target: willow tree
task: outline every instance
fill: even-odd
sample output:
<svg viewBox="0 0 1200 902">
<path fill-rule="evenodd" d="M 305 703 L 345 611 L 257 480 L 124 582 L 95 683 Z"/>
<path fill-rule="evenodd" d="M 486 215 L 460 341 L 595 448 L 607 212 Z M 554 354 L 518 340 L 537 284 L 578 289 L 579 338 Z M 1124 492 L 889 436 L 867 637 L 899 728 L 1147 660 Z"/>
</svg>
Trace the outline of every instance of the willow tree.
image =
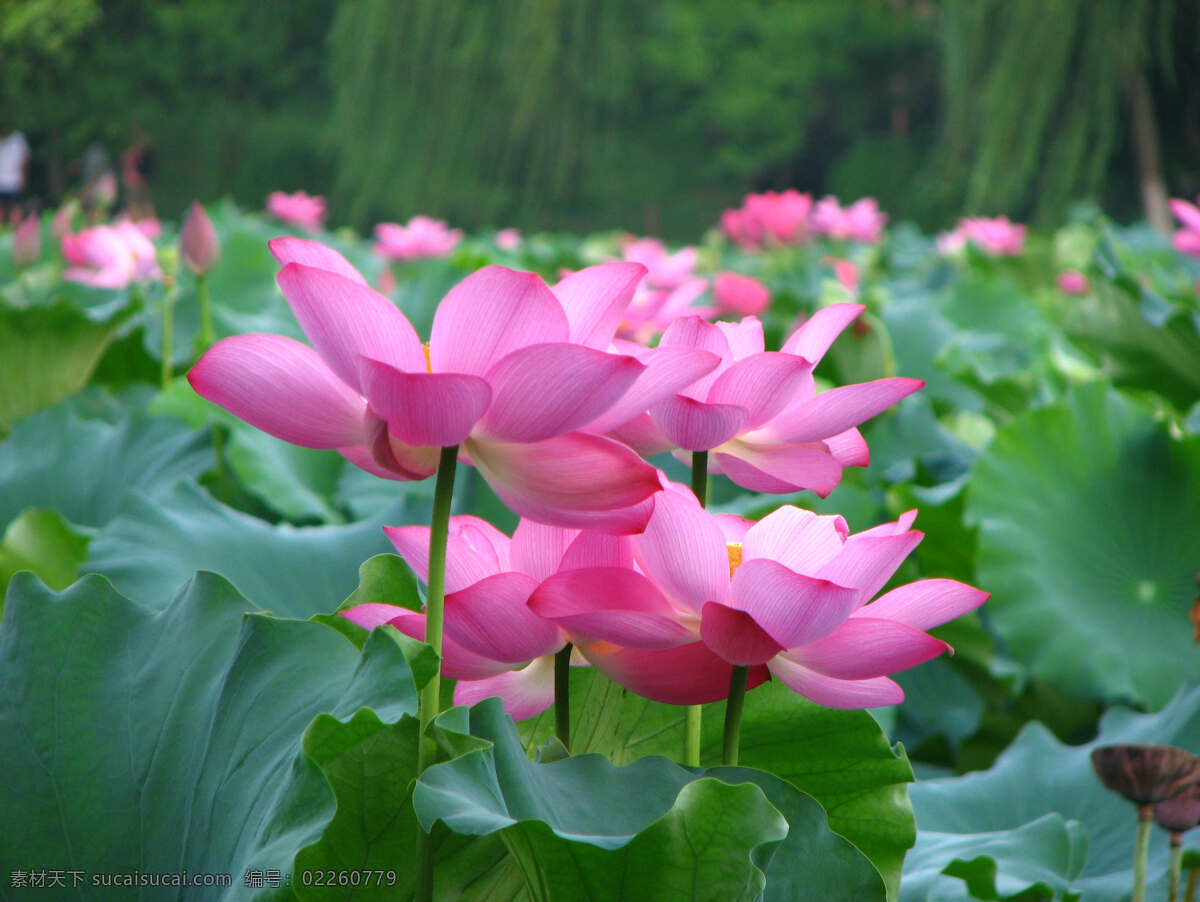
<svg viewBox="0 0 1200 902">
<path fill-rule="evenodd" d="M 1059 214 L 1072 199 L 1101 193 L 1109 165 L 1123 140 L 1134 147 L 1144 213 L 1159 229 L 1170 227 L 1161 168 L 1158 133 L 1149 78 L 1171 69 L 1176 9 L 1192 0 L 946 0 L 941 7 L 948 184 L 965 184 L 966 205 L 974 211 L 1031 211 L 1043 217 Z"/>
<path fill-rule="evenodd" d="M 561 204 L 577 191 L 593 160 L 616 151 L 610 123 L 618 105 L 627 94 L 638 3 L 632 0 L 355 0 L 341 4 L 330 37 L 331 77 L 334 85 L 333 142 L 339 161 L 335 198 L 345 217 L 362 224 L 376 216 L 425 211 L 485 222 L 521 209 L 539 199 Z"/>
</svg>

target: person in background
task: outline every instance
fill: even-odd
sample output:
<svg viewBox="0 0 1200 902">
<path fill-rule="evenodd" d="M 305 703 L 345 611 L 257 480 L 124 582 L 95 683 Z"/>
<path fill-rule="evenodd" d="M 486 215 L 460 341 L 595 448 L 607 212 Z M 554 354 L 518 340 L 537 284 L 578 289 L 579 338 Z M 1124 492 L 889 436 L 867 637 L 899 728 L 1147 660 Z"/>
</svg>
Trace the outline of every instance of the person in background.
<svg viewBox="0 0 1200 902">
<path fill-rule="evenodd" d="M 96 139 L 91 142 L 84 151 L 79 164 L 82 183 L 80 196 L 87 221 L 92 224 L 104 219 L 115 202 L 117 193 L 117 182 L 110 155 L 103 140 Z"/>
<path fill-rule="evenodd" d="M 132 132 L 132 143 L 121 155 L 121 173 L 125 194 L 125 211 L 133 221 L 155 218 L 155 213 L 150 193 L 149 179 L 153 172 L 154 164 L 154 157 L 149 134 L 139 122 L 134 125 Z"/>
<path fill-rule="evenodd" d="M 25 137 L 20 131 L 13 131 L 5 122 L 0 122 L 0 226 L 10 222 L 15 228 L 21 217 L 21 204 L 25 190 L 29 167 L 30 149 Z"/>
</svg>

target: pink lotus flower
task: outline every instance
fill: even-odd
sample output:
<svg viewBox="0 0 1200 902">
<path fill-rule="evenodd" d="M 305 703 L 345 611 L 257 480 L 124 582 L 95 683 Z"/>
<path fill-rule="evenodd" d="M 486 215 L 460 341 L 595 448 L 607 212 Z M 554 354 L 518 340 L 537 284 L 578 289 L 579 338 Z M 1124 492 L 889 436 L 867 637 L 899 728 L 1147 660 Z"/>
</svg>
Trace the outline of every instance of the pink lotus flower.
<svg viewBox="0 0 1200 902">
<path fill-rule="evenodd" d="M 73 225 L 73 216 L 78 207 L 78 201 L 70 200 L 61 205 L 56 211 L 52 220 L 52 235 L 61 240 L 63 236 L 71 232 Z"/>
<path fill-rule="evenodd" d="M 1078 270 L 1071 269 L 1063 272 L 1060 276 L 1058 282 L 1059 290 L 1068 295 L 1080 296 L 1085 294 L 1089 291 L 1090 285 L 1085 275 Z"/>
<path fill-rule="evenodd" d="M 1182 253 L 1192 256 L 1200 257 L 1200 207 L 1181 199 L 1170 199 L 1170 205 L 1172 211 L 1181 224 L 1181 228 L 1174 235 L 1173 242 L 1176 249 Z"/>
<path fill-rule="evenodd" d="M 267 212 L 280 221 L 310 231 L 316 231 L 320 229 L 326 213 L 325 200 L 322 196 L 311 196 L 302 191 L 292 194 L 276 191 L 268 195 L 266 203 Z"/>
<path fill-rule="evenodd" d="M 733 664 L 749 668 L 749 687 L 766 680 L 768 671 L 801 695 L 830 708 L 855 709 L 900 703 L 905 693 L 886 675 L 918 665 L 952 648 L 923 632 L 980 606 L 989 596 L 973 587 L 948 579 L 923 580 L 897 588 L 868 604 L 923 537 L 910 528 L 915 510 L 895 521 L 851 536 L 844 519 L 785 506 L 756 523 L 724 524 L 706 512 L 683 487 L 673 487 L 655 496 L 654 511 L 644 533 L 632 539 L 635 565 L 622 568 L 603 565 L 560 572 L 543 581 L 529 601 L 533 612 L 561 626 L 591 663 L 612 679 L 646 698 L 677 704 L 699 704 L 723 698 Z"/>
<path fill-rule="evenodd" d="M 684 247 L 674 253 L 668 253 L 662 242 L 654 238 L 643 238 L 626 242 L 623 251 L 625 260 L 642 264 L 647 270 L 646 283 L 649 287 L 657 289 L 675 289 L 695 280 L 693 273 L 696 266 L 698 255 L 695 247 Z"/>
<path fill-rule="evenodd" d="M 138 220 L 129 220 L 134 227 L 152 242 L 161 237 L 162 231 L 162 224 L 157 218 L 149 217 Z"/>
<path fill-rule="evenodd" d="M 519 247 L 522 241 L 522 237 L 520 231 L 514 228 L 507 228 L 496 233 L 495 238 L 496 245 L 499 249 L 507 251 L 512 251 Z"/>
<path fill-rule="evenodd" d="M 541 581 L 554 573 L 582 567 L 626 565 L 632 560 L 629 539 L 542 525 L 522 519 L 511 539 L 484 520 L 471 516 L 451 517 L 447 553 L 443 673 L 458 682 L 454 692 L 455 705 L 470 705 L 486 697 L 503 697 L 506 711 L 516 720 L 534 716 L 551 705 L 554 697 L 554 655 L 564 647 L 567 635 L 559 626 L 532 613 L 526 602 Z M 424 614 L 392 605 L 369 603 L 339 613 L 369 630 L 386 622 L 413 638 L 424 640 Z M 385 527 L 390 540 L 421 580 L 427 580 L 430 539 L 429 527 Z"/>
<path fill-rule="evenodd" d="M 993 256 L 1014 256 L 1021 253 L 1027 232 L 1027 226 L 1012 223 L 1007 217 L 988 218 L 982 217 L 971 217 L 960 220 L 955 230 L 939 236 L 937 243 L 938 250 L 944 254 L 953 253 L 970 242 L 986 253 Z"/>
<path fill-rule="evenodd" d="M 765 352 L 762 323 L 750 316 L 737 323 L 707 323 L 695 316 L 677 320 L 665 333 L 658 349 L 703 349 L 720 357 L 720 364 L 674 396 L 649 408 L 647 415 L 613 429 L 612 434 L 649 455 L 674 447 L 687 451 L 710 451 L 710 472 L 724 472 L 733 482 L 754 491 L 779 493 L 809 489 L 824 497 L 839 483 L 843 466 L 865 466 L 869 459 L 867 445 L 855 427 L 925 385 L 920 379 L 888 378 L 836 388 L 816 394 L 812 371 L 839 333 L 866 308 L 857 304 L 834 304 L 818 311 L 786 341 L 780 352 Z"/>
<path fill-rule="evenodd" d="M 708 281 L 702 278 L 693 278 L 672 289 L 650 287 L 645 281 L 639 284 L 634 296 L 619 325 L 616 334 L 622 338 L 645 345 L 661 334 L 677 319 L 687 316 L 699 316 L 710 319 L 716 312 L 715 308 L 692 304 L 708 289 Z"/>
<path fill-rule="evenodd" d="M 426 258 L 435 258 L 447 256 L 462 239 L 462 230 L 450 230 L 445 222 L 422 216 L 414 216 L 406 226 L 395 223 L 380 223 L 375 228 L 375 234 L 378 240 L 374 248 L 376 254 L 388 260 L 403 261 Z"/>
<path fill-rule="evenodd" d="M 190 209 L 180 232 L 180 247 L 181 257 L 185 265 L 194 273 L 202 275 L 210 271 L 219 257 L 219 245 L 215 230 L 210 219 L 204 209 L 198 202 L 194 202 Z"/>
<path fill-rule="evenodd" d="M 14 233 L 12 247 L 12 257 L 17 266 L 30 266 L 38 261 L 41 251 L 41 235 L 39 218 L 35 215 L 28 215 Z"/>
<path fill-rule="evenodd" d="M 718 314 L 754 315 L 764 312 L 770 304 L 770 291 L 764 284 L 753 278 L 730 272 L 723 272 L 718 274 L 714 282 L 714 296 Z"/>
<path fill-rule="evenodd" d="M 833 266 L 835 278 L 850 296 L 857 296 L 859 285 L 859 271 L 855 263 L 847 259 L 834 259 L 824 260 Z"/>
<path fill-rule="evenodd" d="M 122 288 L 134 281 L 162 279 L 162 273 L 158 265 L 153 244 L 135 225 L 126 220 L 112 225 L 95 226 L 75 234 L 64 234 L 61 239 L 61 247 L 64 258 L 71 265 L 63 272 L 64 279 L 103 288 Z"/>
<path fill-rule="evenodd" d="M 816 204 L 811 221 L 814 230 L 831 238 L 869 244 L 878 243 L 888 216 L 881 212 L 874 197 L 861 199 L 843 209 L 835 197 L 827 196 Z"/>
<path fill-rule="evenodd" d="M 722 214 L 720 224 L 727 237 L 746 250 L 759 250 L 768 245 L 787 245 L 801 243 L 807 240 L 812 196 L 790 189 L 783 192 L 766 191 L 760 194 L 746 194 L 741 209 L 727 210 Z"/>
<path fill-rule="evenodd" d="M 436 472 L 441 447 L 460 445 L 463 458 L 476 467 L 510 509 L 539 522 L 630 532 L 641 529 L 649 513 L 649 497 L 660 488 L 656 472 L 621 443 L 581 430 L 615 413 L 626 420 L 716 363 L 708 353 L 668 354 L 649 364 L 604 351 L 644 269 L 637 264 L 611 263 L 582 270 L 550 289 L 535 275 L 489 265 L 466 278 L 448 293 L 435 312 L 430 343 L 424 347 L 409 321 L 338 253 L 313 241 L 279 237 L 269 245 L 283 267 L 276 279 L 313 347 L 279 335 L 250 334 L 225 338 L 206 352 L 187 377 L 198 393 L 274 436 L 307 447 L 334 448 L 358 466 L 389 479 L 420 480 Z"/>
</svg>

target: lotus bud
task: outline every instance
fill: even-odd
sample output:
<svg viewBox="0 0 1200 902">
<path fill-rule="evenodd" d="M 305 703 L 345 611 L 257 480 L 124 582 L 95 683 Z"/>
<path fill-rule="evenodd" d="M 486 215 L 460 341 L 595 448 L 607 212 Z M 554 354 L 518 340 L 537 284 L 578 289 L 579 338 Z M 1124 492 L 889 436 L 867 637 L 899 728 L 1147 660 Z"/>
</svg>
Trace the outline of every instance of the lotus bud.
<svg viewBox="0 0 1200 902">
<path fill-rule="evenodd" d="M 1060 276 L 1058 282 L 1059 290 L 1068 295 L 1079 296 L 1085 295 L 1091 287 L 1085 275 L 1078 270 L 1071 269 L 1063 272 Z"/>
<path fill-rule="evenodd" d="M 180 251 L 184 264 L 197 275 L 204 275 L 212 269 L 219 256 L 219 246 L 215 230 L 205 210 L 198 202 L 194 202 L 190 209 L 180 234 Z"/>
<path fill-rule="evenodd" d="M 36 215 L 29 215 L 18 228 L 13 238 L 12 253 L 13 259 L 17 266 L 25 267 L 36 263 L 40 256 L 41 246 L 40 222 Z"/>
</svg>

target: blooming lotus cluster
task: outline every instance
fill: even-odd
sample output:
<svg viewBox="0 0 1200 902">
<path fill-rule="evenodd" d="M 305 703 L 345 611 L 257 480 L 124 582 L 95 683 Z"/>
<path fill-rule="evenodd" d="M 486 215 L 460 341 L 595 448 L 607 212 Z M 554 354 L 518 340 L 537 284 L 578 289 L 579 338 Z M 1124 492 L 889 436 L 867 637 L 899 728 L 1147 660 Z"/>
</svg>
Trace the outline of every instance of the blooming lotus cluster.
<svg viewBox="0 0 1200 902">
<path fill-rule="evenodd" d="M 746 195 L 741 208 L 723 211 L 719 224 L 726 236 L 745 250 L 756 251 L 766 247 L 792 245 L 806 242 L 815 234 L 822 234 L 833 239 L 872 244 L 880 240 L 888 216 L 880 211 L 874 198 L 861 199 L 843 208 L 834 196 L 827 196 L 814 205 L 812 195 L 790 190 L 782 192 L 766 192 Z"/>
<path fill-rule="evenodd" d="M 119 221 L 111 225 L 94 226 L 74 234 L 64 233 L 60 240 L 62 253 L 69 265 L 62 276 L 66 279 L 101 288 L 123 288 L 135 281 L 162 279 L 162 272 L 158 265 L 154 245 L 139 226 L 129 221 Z"/>
<path fill-rule="evenodd" d="M 267 212 L 280 221 L 308 231 L 316 231 L 320 229 L 326 214 L 325 199 L 320 196 L 311 196 L 301 190 L 292 194 L 276 191 L 268 195 L 266 203 Z"/>
<path fill-rule="evenodd" d="M 643 535 L 621 537 L 521 522 L 511 539 L 475 516 L 452 517 L 447 553 L 444 672 L 456 680 L 455 704 L 470 704 L 489 695 L 500 695 L 516 720 L 539 713 L 553 702 L 553 656 L 570 640 L 586 660 L 610 678 L 646 698 L 676 704 L 701 704 L 726 697 L 733 665 L 748 667 L 751 688 L 774 676 L 804 696 L 829 707 L 858 708 L 898 703 L 904 692 L 887 675 L 917 665 L 950 649 L 924 631 L 981 605 L 987 594 L 951 579 L 924 580 L 897 588 L 871 601 L 923 536 L 910 528 L 915 511 L 880 527 L 851 535 L 843 519 L 784 506 L 758 523 L 706 513 L 686 487 L 664 482 Z M 370 602 L 341 612 L 343 616 L 369 629 L 387 623 L 415 638 L 424 638 L 424 614 L 391 605 Z M 421 527 L 387 528 L 394 546 L 423 580 L 428 570 L 429 529 Z"/>
<path fill-rule="evenodd" d="M 810 490 L 824 497 L 838 484 L 845 466 L 865 466 L 869 459 L 868 447 L 856 427 L 923 386 L 922 380 L 893 377 L 816 392 L 812 371 L 837 336 L 865 310 L 863 304 L 834 304 L 819 311 L 786 340 L 780 352 L 766 352 L 762 323 L 754 316 L 735 323 L 709 323 L 696 316 L 679 319 L 665 331 L 657 351 L 702 351 L 716 356 L 717 365 L 673 395 L 650 407 L 636 419 L 615 427 L 612 434 L 649 455 L 672 449 L 688 452 L 708 451 L 710 472 L 721 473 L 750 490 L 777 493 Z"/>
<path fill-rule="evenodd" d="M 252 334 L 227 337 L 208 350 L 188 375 L 197 392 L 272 435 L 306 447 L 334 448 L 359 467 L 389 479 L 420 480 L 436 472 L 442 447 L 460 446 L 462 459 L 476 467 L 504 502 L 519 514 L 544 523 L 630 532 L 642 528 L 649 514 L 649 497 L 660 488 L 655 472 L 630 449 L 601 433 L 638 415 L 718 365 L 716 356 L 702 349 L 641 350 L 642 358 L 609 350 L 615 330 L 646 269 L 637 263 L 614 262 L 579 271 L 549 289 L 538 276 L 489 265 L 452 288 L 436 310 L 429 343 L 424 346 L 406 317 L 338 253 L 314 241 L 280 237 L 269 244 L 281 267 L 277 281 L 312 346 L 278 335 Z"/>
<path fill-rule="evenodd" d="M 1174 198 L 1170 200 L 1171 210 L 1180 223 L 1180 228 L 1173 237 L 1174 246 L 1180 252 L 1191 256 L 1200 257 L 1200 207 L 1182 199 Z"/>
<path fill-rule="evenodd" d="M 843 208 L 835 197 L 827 196 L 815 204 L 811 218 L 811 226 L 814 231 L 836 240 L 846 240 L 866 244 L 873 244 L 879 241 L 888 216 L 880 211 L 875 198 L 863 198 Z"/>
<path fill-rule="evenodd" d="M 387 261 L 406 261 L 427 258 L 435 258 L 447 256 L 461 241 L 463 231 L 451 228 L 443 221 L 419 215 L 414 217 L 405 225 L 394 223 L 380 223 L 374 228 L 377 241 L 374 247 L 375 253 Z"/>
<path fill-rule="evenodd" d="M 944 254 L 954 253 L 970 243 L 991 256 L 1014 256 L 1021 253 L 1027 232 L 1026 226 L 1013 223 L 1005 216 L 993 218 L 973 217 L 961 219 L 953 231 L 940 235 L 937 242 L 938 250 Z"/>
<path fill-rule="evenodd" d="M 812 196 L 790 189 L 783 192 L 769 191 L 757 194 L 751 193 L 744 197 L 742 207 L 723 211 L 720 220 L 721 229 L 729 239 L 744 249 L 754 251 L 770 245 L 789 245 L 805 242 L 809 236 L 809 220 L 812 209 Z"/>
</svg>

